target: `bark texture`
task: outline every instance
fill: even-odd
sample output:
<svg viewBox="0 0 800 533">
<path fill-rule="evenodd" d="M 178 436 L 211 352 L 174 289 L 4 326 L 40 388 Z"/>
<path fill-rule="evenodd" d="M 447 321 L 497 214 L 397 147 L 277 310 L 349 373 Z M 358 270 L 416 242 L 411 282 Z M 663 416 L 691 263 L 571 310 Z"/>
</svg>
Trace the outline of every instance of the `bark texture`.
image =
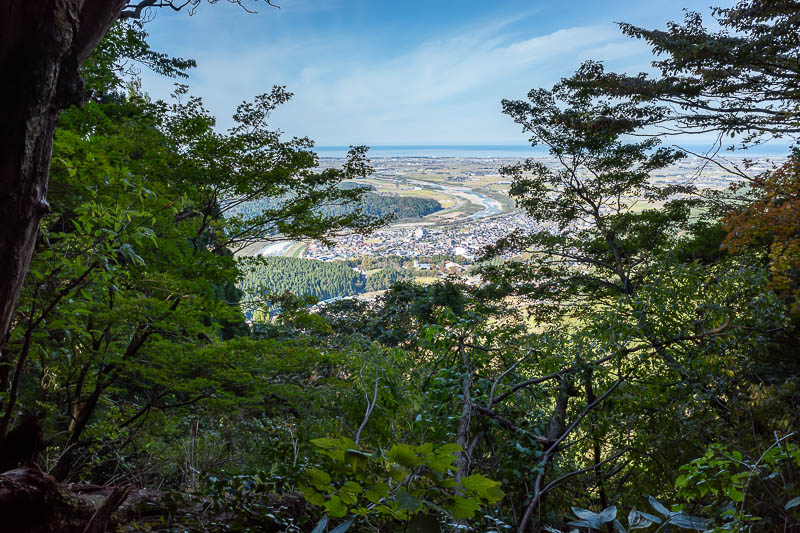
<svg viewBox="0 0 800 533">
<path fill-rule="evenodd" d="M 117 524 L 115 513 L 130 494 L 132 487 L 120 488 L 105 488 L 105 493 L 102 498 L 93 498 L 84 494 L 86 490 L 61 485 L 53 478 L 35 467 L 23 467 L 0 474 L 0 513 L 3 531 L 19 533 L 100 533 L 114 529 Z"/>
<path fill-rule="evenodd" d="M 41 217 L 48 211 L 47 195 L 53 138 L 59 111 L 72 104 L 80 104 L 84 93 L 77 69 L 103 37 L 126 5 L 127 0 L 2 0 L 0 6 L 0 162 L 0 383 L 7 384 L 13 358 L 3 348 L 12 327 L 17 300 L 34 250 Z M 31 464 L 41 435 L 23 424 L 4 438 L 0 434 L 0 451 L 3 457 L 0 472 L 21 463 L 29 465 L 0 474 L 0 530 L 24 533 L 101 533 L 114 525 L 114 513 L 129 495 L 131 488 L 109 488 L 101 504 L 95 505 L 77 491 L 72 491 Z"/>
<path fill-rule="evenodd" d="M 81 102 L 83 91 L 77 68 L 105 34 L 126 4 L 126 0 L 4 0 L 0 5 L 0 107 L 0 244 L 0 354 L 11 325 L 19 293 L 31 259 L 41 217 L 48 210 L 47 197 L 49 169 L 53 138 L 58 112 L 70 104 Z M 0 374 L 8 372 L 7 357 L 0 355 Z"/>
</svg>

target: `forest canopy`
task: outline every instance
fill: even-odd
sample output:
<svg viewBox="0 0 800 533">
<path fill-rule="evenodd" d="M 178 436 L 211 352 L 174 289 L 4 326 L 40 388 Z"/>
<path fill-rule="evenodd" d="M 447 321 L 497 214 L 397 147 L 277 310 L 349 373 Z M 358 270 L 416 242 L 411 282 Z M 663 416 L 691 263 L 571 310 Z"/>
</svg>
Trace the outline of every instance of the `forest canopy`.
<svg viewBox="0 0 800 533">
<path fill-rule="evenodd" d="M 363 189 L 359 202 L 345 201 L 335 204 L 322 205 L 316 209 L 316 213 L 328 217 L 350 215 L 357 212 L 367 216 L 386 221 L 397 219 L 405 220 L 422 218 L 443 209 L 438 201 L 432 199 L 410 196 L 397 196 L 381 195 L 371 192 L 369 188 L 358 186 L 346 186 L 354 182 L 344 182 L 342 188 L 349 190 Z M 266 209 L 286 200 L 282 198 L 271 198 L 239 204 L 234 211 L 236 215 L 247 219 L 259 216 Z"/>
<path fill-rule="evenodd" d="M 236 255 L 249 245 L 279 239 L 330 240 L 343 232 L 372 232 L 390 214 L 420 217 L 442 207 L 431 200 L 381 196 L 342 182 L 357 182 L 372 173 L 366 147 L 352 147 L 341 168 L 321 169 L 310 138 L 286 138 L 269 126 L 271 114 L 293 96 L 281 85 L 240 104 L 226 131 L 187 85 L 178 85 L 171 101 L 153 101 L 126 68 L 133 60 L 165 76 L 182 77 L 194 62 L 153 51 L 142 21 L 118 20 L 82 64 L 82 105 L 67 105 L 58 117 L 49 172 L 49 210 L 41 214 L 32 256 L 0 358 L 0 523 L 14 531 L 100 532 L 107 529 L 187 532 L 548 531 L 793 531 L 800 527 L 800 339 L 800 147 L 798 143 L 800 2 L 746 0 L 713 11 L 715 33 L 694 12 L 662 31 L 621 24 L 622 33 L 651 45 L 656 75 L 614 73 L 592 60 L 551 88 L 538 87 L 502 102 L 502 110 L 532 144 L 547 149 L 556 166 L 533 158 L 506 165 L 501 172 L 518 207 L 542 230 L 512 232 L 485 249 L 474 270 L 481 283 L 450 277 L 425 285 L 415 284 L 401 267 L 409 258 L 371 257 L 348 263 L 262 257 L 246 268 Z M 794 144 L 781 160 L 770 168 L 724 167 L 738 179 L 727 190 L 700 190 L 691 178 L 666 185 L 651 178 L 688 153 L 665 142 L 672 133 L 712 132 L 745 148 L 777 136 Z M 386 288 L 374 301 L 346 299 L 311 308 L 315 299 Z M 248 324 L 242 298 L 262 294 L 262 320 Z M 704 155 L 708 165 L 728 165 L 714 149 Z M 430 264 L 446 264 L 450 257 L 425 258 Z"/>
</svg>

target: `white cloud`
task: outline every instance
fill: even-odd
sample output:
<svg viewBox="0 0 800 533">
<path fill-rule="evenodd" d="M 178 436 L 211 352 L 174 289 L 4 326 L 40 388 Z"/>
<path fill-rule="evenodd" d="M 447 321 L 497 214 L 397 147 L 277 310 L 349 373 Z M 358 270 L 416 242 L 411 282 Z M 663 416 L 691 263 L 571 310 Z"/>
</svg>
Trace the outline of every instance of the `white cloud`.
<svg viewBox="0 0 800 533">
<path fill-rule="evenodd" d="M 506 35 L 509 21 L 497 21 L 480 27 L 468 27 L 441 38 L 420 43 L 411 49 L 387 58 L 376 58 L 356 36 L 336 41 L 282 38 L 243 48 L 237 54 L 203 47 L 192 50 L 200 66 L 192 76 L 191 87 L 219 117 L 221 126 L 230 125 L 228 117 L 240 101 L 266 91 L 274 83 L 287 85 L 296 97 L 276 113 L 274 124 L 291 134 L 311 136 L 321 144 L 371 143 L 376 144 L 399 143 L 406 144 L 470 142 L 481 143 L 525 142 L 515 125 L 499 112 L 499 99 L 520 98 L 532 87 L 551 85 L 561 77 L 574 71 L 581 61 L 589 58 L 642 64 L 647 51 L 641 44 L 623 37 L 614 24 L 566 28 L 548 34 L 514 39 Z M 147 77 L 145 87 L 159 96 L 165 95 L 164 84 Z"/>
</svg>

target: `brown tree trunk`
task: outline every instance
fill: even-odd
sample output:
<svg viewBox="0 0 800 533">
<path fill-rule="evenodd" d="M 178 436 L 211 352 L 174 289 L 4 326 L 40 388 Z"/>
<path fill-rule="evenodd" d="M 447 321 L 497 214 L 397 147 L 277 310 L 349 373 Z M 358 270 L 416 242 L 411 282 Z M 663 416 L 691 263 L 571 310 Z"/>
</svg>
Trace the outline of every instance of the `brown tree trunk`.
<svg viewBox="0 0 800 533">
<path fill-rule="evenodd" d="M 7 338 L 20 290 L 32 256 L 40 219 L 49 208 L 46 199 L 53 138 L 58 111 L 82 100 L 82 84 L 78 75 L 78 67 L 105 34 L 126 4 L 125 0 L 5 0 L 0 5 L 0 169 L 0 292 L 0 351 Z M 8 362 L 5 355 L 0 355 L 0 364 Z M 0 372 L 8 372 L 8 366 L 2 364 Z"/>
</svg>

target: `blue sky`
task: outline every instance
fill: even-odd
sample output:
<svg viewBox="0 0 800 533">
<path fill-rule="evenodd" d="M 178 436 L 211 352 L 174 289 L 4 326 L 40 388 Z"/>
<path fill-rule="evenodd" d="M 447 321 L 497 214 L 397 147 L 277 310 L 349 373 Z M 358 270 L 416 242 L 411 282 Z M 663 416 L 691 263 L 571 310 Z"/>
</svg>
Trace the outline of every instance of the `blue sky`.
<svg viewBox="0 0 800 533">
<path fill-rule="evenodd" d="M 171 55 L 194 58 L 199 63 L 188 82 L 193 93 L 202 97 L 222 128 L 229 126 L 237 103 L 269 90 L 273 84 L 284 85 L 296 96 L 272 115 L 272 126 L 292 135 L 312 137 L 318 145 L 457 144 L 525 144 L 526 138 L 515 124 L 500 112 L 501 98 L 522 98 L 532 87 L 548 87 L 576 69 L 586 59 L 602 59 L 610 69 L 632 73 L 648 70 L 652 55 L 643 43 L 624 37 L 613 22 L 624 21 L 647 27 L 663 27 L 668 20 L 681 20 L 683 7 L 707 13 L 707 3 L 690 0 L 675 2 L 589 0 L 533 1 L 509 0 L 442 0 L 391 2 L 383 0 L 275 0 L 278 10 L 251 0 L 260 13 L 250 14 L 223 1 L 215 5 L 201 4 L 193 16 L 159 10 L 147 26 L 152 47 Z M 144 89 L 156 98 L 167 98 L 175 81 L 142 72 Z"/>
</svg>

